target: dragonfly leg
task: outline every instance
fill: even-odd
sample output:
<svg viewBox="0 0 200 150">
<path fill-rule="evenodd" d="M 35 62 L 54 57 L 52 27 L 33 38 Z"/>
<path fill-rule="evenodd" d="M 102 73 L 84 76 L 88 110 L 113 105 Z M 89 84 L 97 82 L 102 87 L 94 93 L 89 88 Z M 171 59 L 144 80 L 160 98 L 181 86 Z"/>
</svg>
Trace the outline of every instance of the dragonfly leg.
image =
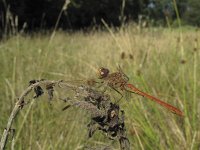
<svg viewBox="0 0 200 150">
<path fill-rule="evenodd" d="M 116 101 L 118 104 L 123 97 L 123 94 L 113 87 L 110 87 L 117 92 L 117 93 L 121 95 L 121 97 L 120 98 L 116 100 Z"/>
</svg>

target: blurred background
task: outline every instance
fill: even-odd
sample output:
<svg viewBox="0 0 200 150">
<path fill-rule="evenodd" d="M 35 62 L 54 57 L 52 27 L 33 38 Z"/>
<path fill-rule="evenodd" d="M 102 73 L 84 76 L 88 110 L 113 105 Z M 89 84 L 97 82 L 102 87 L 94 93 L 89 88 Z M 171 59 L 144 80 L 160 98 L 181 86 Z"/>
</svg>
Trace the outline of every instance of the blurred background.
<svg viewBox="0 0 200 150">
<path fill-rule="evenodd" d="M 120 106 L 125 112 L 125 121 L 127 133 L 132 149 L 141 150 L 200 150 L 200 52 L 200 0 L 194 0 L 80 0 L 0 0 L 0 138 L 7 123 L 10 114 L 19 96 L 28 86 L 30 80 L 37 79 L 62 80 L 70 81 L 97 78 L 96 74 L 97 68 L 102 67 L 109 68 L 111 72 L 117 71 L 117 66 L 120 65 L 129 78 L 131 83 L 141 90 L 157 97 L 164 101 L 173 105 L 184 112 L 184 117 L 179 117 L 153 102 L 137 95 L 132 95 L 120 102 Z M 58 89 L 50 106 L 47 94 L 24 106 L 11 126 L 16 130 L 14 140 L 10 135 L 6 149 L 27 150 L 80 150 L 86 146 L 93 147 L 109 146 L 115 150 L 119 149 L 119 142 L 110 140 L 100 132 L 95 133 L 94 137 L 87 139 L 87 125 L 89 118 L 87 113 L 76 108 L 70 108 L 66 111 L 62 111 L 64 104 L 59 100 L 60 94 Z M 111 91 L 107 91 L 112 98 L 117 96 Z M 30 95 L 26 100 L 32 100 Z"/>
<path fill-rule="evenodd" d="M 125 23 L 132 22 L 138 23 L 142 21 L 145 26 L 177 26 L 178 22 L 177 15 L 181 20 L 182 24 L 186 25 L 199 26 L 200 24 L 200 5 L 199 0 L 132 0 L 98 0 L 96 1 L 90 0 L 36 0 L 32 1 L 28 0 L 0 0 L 0 28 L 1 30 L 0 34 L 6 33 L 11 31 L 14 27 L 18 30 L 32 31 L 35 30 L 50 29 L 57 27 L 65 30 L 76 29 L 84 29 L 90 27 L 97 27 L 102 26 L 102 19 L 110 26 L 120 26 Z"/>
</svg>

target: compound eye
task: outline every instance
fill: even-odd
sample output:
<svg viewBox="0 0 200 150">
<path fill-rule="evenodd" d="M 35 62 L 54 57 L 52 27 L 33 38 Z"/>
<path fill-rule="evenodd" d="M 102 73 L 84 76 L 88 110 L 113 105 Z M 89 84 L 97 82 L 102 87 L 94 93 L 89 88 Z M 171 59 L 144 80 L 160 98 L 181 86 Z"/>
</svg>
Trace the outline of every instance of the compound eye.
<svg viewBox="0 0 200 150">
<path fill-rule="evenodd" d="M 107 76 L 109 72 L 109 70 L 105 68 L 100 68 L 98 71 L 99 78 L 101 79 L 107 77 Z"/>
<path fill-rule="evenodd" d="M 100 75 L 103 76 L 104 74 L 104 73 L 101 69 L 100 71 Z"/>
</svg>

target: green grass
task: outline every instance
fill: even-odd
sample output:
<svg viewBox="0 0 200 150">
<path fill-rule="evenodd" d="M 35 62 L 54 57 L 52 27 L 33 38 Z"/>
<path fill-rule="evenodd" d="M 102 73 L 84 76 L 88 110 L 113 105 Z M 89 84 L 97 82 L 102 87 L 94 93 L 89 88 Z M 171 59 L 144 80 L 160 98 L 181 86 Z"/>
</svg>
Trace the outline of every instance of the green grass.
<svg viewBox="0 0 200 150">
<path fill-rule="evenodd" d="M 127 132 L 131 145 L 131 149 L 156 150 L 175 150 L 179 149 L 198 150 L 200 146 L 200 82 L 198 78 L 200 74 L 200 57 L 199 46 L 200 32 L 193 29 L 183 29 L 181 38 L 178 29 L 168 30 L 170 29 L 154 28 L 141 29 L 131 26 L 127 26 L 124 30 L 104 32 L 102 31 L 94 31 L 87 33 L 80 32 L 72 33 L 57 32 L 55 36 L 50 41 L 50 35 L 36 34 L 32 36 L 26 36 L 18 35 L 0 43 L 0 108 L 0 136 L 6 126 L 8 118 L 17 98 L 28 85 L 28 81 L 32 79 L 58 79 L 68 80 L 94 78 L 96 75 L 96 68 L 103 66 L 108 68 L 112 71 L 116 71 L 117 64 L 121 65 L 124 71 L 129 77 L 131 82 L 140 89 L 153 95 L 179 108 L 184 111 L 185 116 L 182 118 L 168 111 L 157 104 L 145 98 L 134 95 L 127 101 L 121 101 L 121 107 L 125 110 L 126 120 Z M 52 107 L 48 104 L 46 96 L 40 98 L 35 102 L 25 107 L 20 113 L 13 126 L 16 130 L 15 143 L 15 149 L 64 150 L 73 150 L 80 149 L 85 145 L 113 145 L 114 148 L 118 149 L 118 143 L 109 140 L 99 132 L 91 139 L 87 139 L 87 129 L 86 124 L 88 120 L 87 114 L 78 109 L 71 109 L 62 112 L 63 103 L 58 100 L 54 99 Z M 125 52 L 125 59 L 121 58 L 121 52 Z M 10 139 L 6 148 L 10 149 L 11 144 Z M 132 59 L 128 58 L 130 54 L 134 57 Z M 193 50 L 197 47 L 197 51 Z"/>
</svg>

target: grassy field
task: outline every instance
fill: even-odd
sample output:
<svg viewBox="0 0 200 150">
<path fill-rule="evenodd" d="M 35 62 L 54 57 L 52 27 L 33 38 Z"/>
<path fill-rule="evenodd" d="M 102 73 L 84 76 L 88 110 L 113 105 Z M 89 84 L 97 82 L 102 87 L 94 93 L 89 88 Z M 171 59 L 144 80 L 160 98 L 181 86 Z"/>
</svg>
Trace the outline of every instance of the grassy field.
<svg viewBox="0 0 200 150">
<path fill-rule="evenodd" d="M 86 33 L 81 32 L 71 33 L 58 32 L 54 35 L 48 35 L 36 34 L 31 36 L 23 35 L 14 36 L 0 43 L 0 97 L 0 136 L 6 126 L 8 118 L 17 98 L 28 85 L 28 82 L 33 79 L 43 79 L 68 80 L 94 78 L 96 75 L 96 69 L 102 66 L 109 68 L 112 72 L 116 71 L 118 65 L 121 65 L 124 71 L 130 77 L 130 83 L 132 83 L 140 89 L 153 95 L 181 109 L 184 113 L 184 117 L 180 117 L 172 113 L 155 103 L 140 96 L 134 95 L 127 101 L 121 101 L 120 105 L 125 111 L 127 132 L 131 145 L 131 149 L 142 150 L 200 150 L 200 83 L 199 79 L 200 71 L 200 31 L 193 29 L 173 29 L 151 28 L 143 29 L 129 26 L 124 29 L 117 31 L 111 29 L 107 32 L 99 31 L 93 31 Z M 91 139 L 87 139 L 87 128 L 88 114 L 76 108 L 71 108 L 65 111 L 61 111 L 64 104 L 55 98 L 50 107 L 45 95 L 24 108 L 20 113 L 13 126 L 16 130 L 15 139 L 13 147 L 18 150 L 76 150 L 81 149 L 86 145 L 99 146 L 109 145 L 115 149 L 119 149 L 118 142 L 110 140 L 99 132 Z M 7 149 L 11 147 L 11 139 L 9 138 Z"/>
</svg>

